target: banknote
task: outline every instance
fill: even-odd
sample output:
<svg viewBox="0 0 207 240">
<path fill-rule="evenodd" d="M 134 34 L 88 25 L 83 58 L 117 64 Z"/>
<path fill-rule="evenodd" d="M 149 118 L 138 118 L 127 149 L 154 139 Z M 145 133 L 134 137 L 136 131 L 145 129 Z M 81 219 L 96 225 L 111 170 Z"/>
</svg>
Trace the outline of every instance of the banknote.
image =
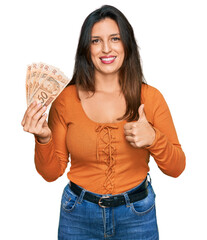
<svg viewBox="0 0 207 240">
<path fill-rule="evenodd" d="M 70 81 L 64 73 L 57 68 L 53 66 L 41 62 L 39 63 L 34 63 L 28 66 L 27 70 L 26 79 L 26 95 L 27 105 L 29 106 L 33 101 L 40 102 L 42 105 L 47 106 L 52 103 L 67 85 Z"/>
<path fill-rule="evenodd" d="M 30 82 L 31 70 L 31 66 L 28 66 L 27 70 L 26 79 L 26 96 L 27 104 L 28 106 L 29 98 L 29 86 Z"/>
</svg>

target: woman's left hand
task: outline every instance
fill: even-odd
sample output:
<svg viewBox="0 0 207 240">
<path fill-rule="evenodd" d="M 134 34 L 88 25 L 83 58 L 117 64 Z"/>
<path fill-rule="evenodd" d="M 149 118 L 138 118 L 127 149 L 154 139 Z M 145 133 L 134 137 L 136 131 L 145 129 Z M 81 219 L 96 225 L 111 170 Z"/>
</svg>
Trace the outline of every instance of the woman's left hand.
<svg viewBox="0 0 207 240">
<path fill-rule="evenodd" d="M 138 121 L 134 122 L 130 122 L 125 124 L 124 127 L 124 131 L 126 138 L 126 139 L 133 147 L 137 148 L 141 148 L 150 146 L 153 142 L 155 138 L 155 131 L 152 126 L 151 126 L 147 120 L 144 110 L 144 104 L 141 104 L 138 110 L 139 114 L 139 118 Z"/>
</svg>

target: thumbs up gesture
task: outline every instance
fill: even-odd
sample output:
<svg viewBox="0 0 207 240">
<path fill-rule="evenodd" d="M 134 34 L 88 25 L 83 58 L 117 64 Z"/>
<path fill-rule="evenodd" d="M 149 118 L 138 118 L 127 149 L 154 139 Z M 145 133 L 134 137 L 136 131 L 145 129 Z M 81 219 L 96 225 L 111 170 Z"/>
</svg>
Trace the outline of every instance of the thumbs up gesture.
<svg viewBox="0 0 207 240">
<path fill-rule="evenodd" d="M 137 148 L 141 148 L 149 146 L 152 144 L 155 138 L 155 132 L 154 130 L 147 120 L 144 110 L 144 104 L 141 104 L 138 110 L 139 114 L 139 118 L 138 121 L 134 122 L 130 122 L 125 124 L 124 127 L 124 131 L 126 138 L 126 139 L 133 147 Z"/>
</svg>

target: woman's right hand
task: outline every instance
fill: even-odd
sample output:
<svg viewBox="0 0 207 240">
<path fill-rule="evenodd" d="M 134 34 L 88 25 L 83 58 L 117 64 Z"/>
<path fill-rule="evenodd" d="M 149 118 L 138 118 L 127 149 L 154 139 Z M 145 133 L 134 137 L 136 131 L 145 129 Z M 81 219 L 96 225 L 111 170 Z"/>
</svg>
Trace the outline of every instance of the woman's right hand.
<svg viewBox="0 0 207 240">
<path fill-rule="evenodd" d="M 23 127 L 24 131 L 34 134 L 39 142 L 44 144 L 45 143 L 49 142 L 49 141 L 51 137 L 51 131 L 46 121 L 47 115 L 45 112 L 47 109 L 47 107 L 46 106 L 42 106 L 42 104 L 37 104 L 35 100 L 27 109 L 24 115 L 23 119 L 21 123 Z"/>
</svg>

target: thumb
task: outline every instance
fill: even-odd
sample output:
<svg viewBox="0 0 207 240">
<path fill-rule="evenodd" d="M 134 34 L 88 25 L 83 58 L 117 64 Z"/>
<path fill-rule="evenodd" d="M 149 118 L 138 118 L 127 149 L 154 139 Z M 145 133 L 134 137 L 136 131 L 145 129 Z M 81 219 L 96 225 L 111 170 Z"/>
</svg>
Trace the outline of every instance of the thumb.
<svg viewBox="0 0 207 240">
<path fill-rule="evenodd" d="M 144 104 L 141 104 L 138 110 L 139 116 L 138 122 L 140 120 L 145 120 L 146 118 L 146 116 L 144 110 Z"/>
</svg>

